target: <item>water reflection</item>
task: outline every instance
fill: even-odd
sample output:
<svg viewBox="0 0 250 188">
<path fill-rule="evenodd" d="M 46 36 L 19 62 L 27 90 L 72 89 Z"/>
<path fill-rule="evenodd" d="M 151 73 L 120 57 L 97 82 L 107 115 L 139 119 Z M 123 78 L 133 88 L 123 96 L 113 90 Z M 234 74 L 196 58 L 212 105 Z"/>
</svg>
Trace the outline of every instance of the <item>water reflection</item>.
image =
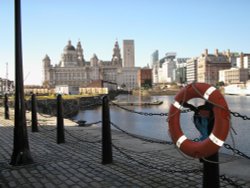
<svg viewBox="0 0 250 188">
<path fill-rule="evenodd" d="M 132 113 L 126 111 L 117 107 L 110 105 L 110 113 L 111 121 L 116 124 L 123 129 L 134 134 L 136 134 L 158 139 L 171 141 L 168 132 L 167 116 L 145 116 Z M 171 104 L 174 100 L 174 96 L 157 96 L 147 97 L 127 95 L 120 95 L 117 99 L 120 101 L 142 101 L 147 102 L 159 100 L 164 102 L 160 105 L 144 106 L 126 106 L 126 108 L 136 111 L 144 112 L 149 113 L 167 113 Z M 250 143 L 249 139 L 248 134 L 250 134 L 250 128 L 249 121 L 244 121 L 243 119 L 234 117 L 232 115 L 231 120 L 232 124 L 237 133 L 234 137 L 237 149 L 250 155 L 250 151 L 248 147 Z M 250 116 L 250 111 L 249 107 L 250 103 L 250 97 L 246 96 L 225 96 L 226 100 L 231 111 L 241 113 L 239 114 Z M 181 126 L 184 133 L 187 137 L 191 139 L 199 137 L 199 133 L 194 126 L 193 121 L 193 112 L 181 114 Z M 99 108 L 88 110 L 78 112 L 80 113 L 74 118 L 78 120 L 84 120 L 88 122 L 86 123 L 95 122 L 101 120 L 101 107 L 97 107 Z M 200 99 L 193 99 L 188 102 L 198 106 L 204 103 L 204 101 Z M 232 140 L 229 136 L 226 141 L 228 143 L 231 145 L 233 144 Z M 222 149 L 223 152 L 228 152 L 224 149 Z"/>
</svg>

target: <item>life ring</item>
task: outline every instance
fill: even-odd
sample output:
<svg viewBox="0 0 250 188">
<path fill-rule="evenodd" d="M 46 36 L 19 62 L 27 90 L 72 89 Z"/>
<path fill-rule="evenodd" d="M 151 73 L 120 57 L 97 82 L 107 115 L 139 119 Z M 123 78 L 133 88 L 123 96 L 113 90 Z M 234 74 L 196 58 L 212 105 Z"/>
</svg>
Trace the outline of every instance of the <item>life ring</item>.
<svg viewBox="0 0 250 188">
<path fill-rule="evenodd" d="M 175 100 L 171 106 L 170 106 L 168 122 L 170 135 L 173 141 L 182 152 L 189 156 L 196 158 L 201 158 L 210 156 L 216 153 L 223 144 L 228 134 L 230 126 L 230 115 L 227 103 L 221 93 L 214 87 L 208 84 L 204 83 L 192 83 L 183 88 L 179 92 L 175 97 Z M 194 98 L 201 98 L 209 101 L 214 105 L 213 109 L 214 117 L 214 124 L 213 129 L 210 135 L 205 140 L 196 142 L 189 139 L 184 135 L 181 129 L 180 124 L 180 113 L 183 108 L 182 104 Z"/>
</svg>

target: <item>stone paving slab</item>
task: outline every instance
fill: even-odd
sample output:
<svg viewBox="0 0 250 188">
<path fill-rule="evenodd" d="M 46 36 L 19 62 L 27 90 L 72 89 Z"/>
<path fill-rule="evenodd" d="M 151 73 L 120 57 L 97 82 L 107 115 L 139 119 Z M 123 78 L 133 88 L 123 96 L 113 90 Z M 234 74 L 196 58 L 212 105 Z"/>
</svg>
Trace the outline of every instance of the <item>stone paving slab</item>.
<svg viewBox="0 0 250 188">
<path fill-rule="evenodd" d="M 193 160 L 185 158 L 177 151 L 173 145 L 151 143 L 131 137 L 116 130 L 112 130 L 113 154 L 113 163 L 105 165 L 101 163 L 102 159 L 101 138 L 101 128 L 99 124 L 90 127 L 68 126 L 65 123 L 65 138 L 66 142 L 63 144 L 56 144 L 56 132 L 55 125 L 43 125 L 39 126 L 39 132 L 32 133 L 28 122 L 28 133 L 30 149 L 34 163 L 29 165 L 21 166 L 13 166 L 9 165 L 10 157 L 12 153 L 13 141 L 13 119 L 4 121 L 0 113 L 0 187 L 37 187 L 49 187 L 47 188 L 59 187 L 141 187 L 202 187 L 202 172 L 196 170 L 202 170 L 202 165 L 197 159 Z M 221 174 L 224 174 L 239 185 L 245 188 L 250 187 L 250 174 L 244 171 L 244 167 L 250 166 L 249 160 L 244 160 L 236 158 L 237 163 L 236 166 L 226 163 L 221 165 Z M 235 187 L 228 182 L 220 180 L 221 187 Z M 229 156 L 222 156 L 224 160 Z M 237 165 L 237 170 L 234 169 Z"/>
</svg>

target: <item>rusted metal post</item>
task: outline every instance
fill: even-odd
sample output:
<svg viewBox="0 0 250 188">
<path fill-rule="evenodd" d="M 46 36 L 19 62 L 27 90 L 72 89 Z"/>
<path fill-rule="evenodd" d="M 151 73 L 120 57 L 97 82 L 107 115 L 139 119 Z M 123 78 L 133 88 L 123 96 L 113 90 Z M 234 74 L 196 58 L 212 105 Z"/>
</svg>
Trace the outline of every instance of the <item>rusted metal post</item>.
<svg viewBox="0 0 250 188">
<path fill-rule="evenodd" d="M 219 171 L 218 156 L 218 152 L 210 156 L 205 158 L 205 160 L 203 160 L 203 188 L 219 188 L 220 186 Z"/>
<path fill-rule="evenodd" d="M 111 136 L 110 119 L 109 105 L 109 101 L 107 96 L 105 96 L 103 97 L 102 112 L 102 164 L 108 164 L 112 163 L 113 160 L 112 155 L 112 147 Z"/>
<path fill-rule="evenodd" d="M 64 143 L 65 143 L 64 130 L 64 122 L 63 118 L 62 103 L 62 96 L 59 94 L 58 93 L 57 100 L 57 144 Z"/>
<path fill-rule="evenodd" d="M 5 94 L 4 99 L 4 103 L 5 115 L 5 119 L 9 119 L 9 109 L 8 98 L 8 94 Z"/>
<path fill-rule="evenodd" d="M 32 128 L 32 132 L 38 132 L 37 118 L 36 103 L 36 95 L 34 94 L 32 94 L 31 101 L 31 114 L 32 126 L 31 124 Z"/>
<path fill-rule="evenodd" d="M 13 151 L 10 164 L 13 165 L 20 165 L 29 164 L 33 162 L 33 160 L 30 153 L 29 146 L 27 131 L 25 111 L 24 97 L 23 76 L 22 48 L 21 31 L 21 4 L 20 0 L 15 0 L 15 56 L 15 119 L 14 132 Z"/>
</svg>

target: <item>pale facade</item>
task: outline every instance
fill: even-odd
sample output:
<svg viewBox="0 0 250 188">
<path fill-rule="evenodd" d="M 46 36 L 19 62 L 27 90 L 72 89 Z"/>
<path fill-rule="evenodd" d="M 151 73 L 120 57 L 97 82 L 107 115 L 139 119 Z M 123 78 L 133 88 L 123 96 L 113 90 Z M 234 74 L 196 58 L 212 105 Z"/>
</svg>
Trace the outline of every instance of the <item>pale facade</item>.
<svg viewBox="0 0 250 188">
<path fill-rule="evenodd" d="M 138 78 L 137 80 L 138 71 L 141 69 L 138 67 L 124 67 L 119 70 L 118 77 L 117 81 L 118 85 L 123 86 L 123 88 L 130 91 L 131 90 L 138 87 Z"/>
<path fill-rule="evenodd" d="M 152 82 L 153 84 L 158 83 L 158 66 L 159 58 L 159 54 L 158 50 L 157 50 L 153 52 L 151 56 L 151 60 L 152 76 Z"/>
<path fill-rule="evenodd" d="M 123 53 L 124 67 L 134 67 L 135 65 L 135 55 L 134 40 L 123 40 Z"/>
<path fill-rule="evenodd" d="M 14 89 L 15 85 L 14 87 L 14 81 L 8 80 L 9 79 L 0 78 L 0 95 L 2 95 L 6 93 L 8 94 L 9 93 L 13 93 L 15 88 Z"/>
<path fill-rule="evenodd" d="M 246 69 L 250 68 L 250 54 L 246 54 L 242 53 L 240 55 L 236 60 L 236 65 L 238 68 L 242 68 Z"/>
<path fill-rule="evenodd" d="M 223 81 L 226 84 L 232 84 L 245 83 L 249 78 L 249 69 L 233 68 L 225 70 L 220 70 L 219 73 L 220 76 L 219 81 Z"/>
<path fill-rule="evenodd" d="M 216 85 L 216 84 L 219 80 L 219 71 L 222 70 L 231 68 L 231 64 L 227 55 L 221 53 L 220 54 L 216 48 L 215 53 L 216 54 L 208 54 L 208 50 L 206 49 L 204 54 L 202 54 L 199 58 L 198 56 L 197 75 L 197 81 L 207 83 L 212 85 Z"/>
<path fill-rule="evenodd" d="M 119 45 L 116 40 L 113 51 L 113 55 L 111 61 L 100 61 L 95 53 L 89 61 L 85 61 L 80 41 L 79 43 L 78 41 L 76 49 L 69 40 L 68 43 L 65 47 L 61 56 L 60 62 L 54 66 L 51 64 L 51 60 L 47 54 L 43 60 L 44 80 L 43 85 L 51 87 L 55 87 L 57 85 L 66 85 L 74 87 L 82 87 L 86 86 L 94 80 L 98 80 L 100 79 L 111 82 L 117 82 L 117 72 L 122 66 L 122 62 Z"/>
<path fill-rule="evenodd" d="M 189 83 L 196 82 L 197 80 L 197 58 L 190 58 L 192 59 L 188 59 L 186 63 L 186 77 L 187 83 Z"/>
<path fill-rule="evenodd" d="M 163 75 L 165 82 L 169 83 L 174 81 L 175 79 L 176 62 L 176 53 L 174 52 L 169 52 L 167 53 L 166 54 L 165 61 L 162 65 L 163 73 Z"/>
<path fill-rule="evenodd" d="M 176 68 L 174 72 L 175 73 L 174 77 L 174 81 L 178 83 L 186 83 L 186 72 L 187 60 L 190 58 L 177 58 L 176 63 Z"/>
<path fill-rule="evenodd" d="M 154 84 L 161 83 L 166 83 L 173 82 L 175 79 L 176 61 L 176 53 L 174 52 L 169 52 L 167 53 L 166 53 L 165 57 L 161 59 L 156 62 L 153 63 L 152 68 L 152 76 L 153 82 Z"/>
</svg>

